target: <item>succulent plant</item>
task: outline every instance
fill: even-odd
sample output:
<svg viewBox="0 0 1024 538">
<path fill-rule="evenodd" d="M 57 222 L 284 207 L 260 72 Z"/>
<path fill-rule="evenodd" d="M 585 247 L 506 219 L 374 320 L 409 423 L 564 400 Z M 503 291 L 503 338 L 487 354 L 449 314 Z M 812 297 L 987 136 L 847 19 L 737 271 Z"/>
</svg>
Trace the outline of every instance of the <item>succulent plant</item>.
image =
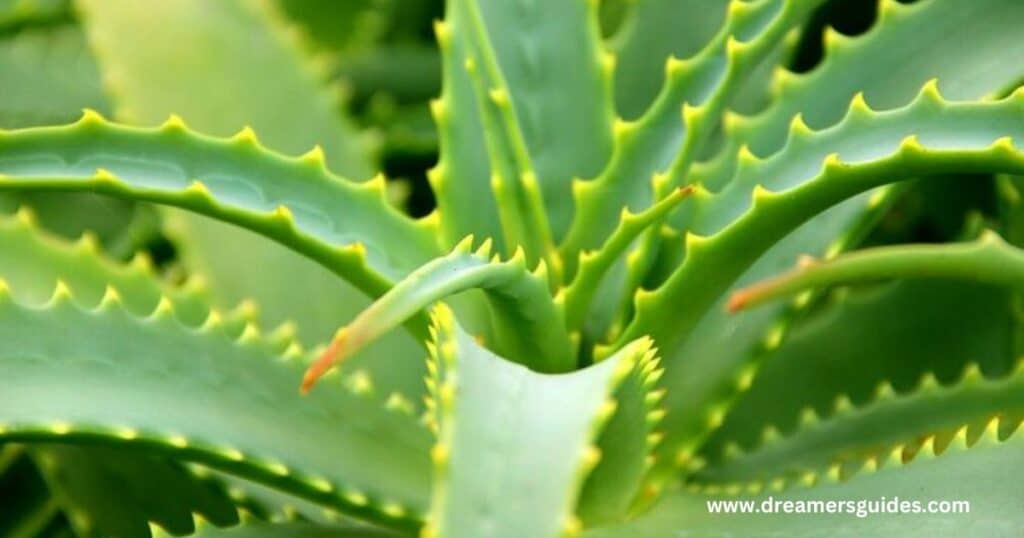
<svg viewBox="0 0 1024 538">
<path fill-rule="evenodd" d="M 1019 422 L 1024 415 L 1023 368 L 1013 361 L 1022 348 L 1024 172 L 1023 3 L 1016 0 L 921 0 L 913 4 L 780 0 L 449 0 L 434 27 L 441 63 L 441 95 L 427 104 L 416 100 L 433 86 L 408 65 L 432 61 L 422 44 L 380 45 L 405 2 L 114 0 L 0 2 L 0 81 L 16 81 L 0 102 L 0 188 L 17 213 L 0 220 L 0 479 L 14 500 L 0 504 L 0 533 L 15 536 L 419 536 L 432 537 L 920 535 L 925 534 L 1017 535 L 1023 526 Z M 436 123 L 439 156 L 427 176 L 436 209 L 414 218 L 397 182 L 378 173 L 382 131 L 357 127 L 337 74 L 371 80 L 355 92 L 404 127 L 422 106 Z M 823 58 L 807 72 L 789 70 L 832 11 L 845 6 L 874 19 L 860 36 L 824 30 Z M 833 513 L 715 513 L 720 501 L 748 501 L 757 507 L 808 500 L 839 503 Z M 890 513 L 879 500 L 970 502 L 970 513 Z M 174 250 L 153 261 L 154 241 Z M 75 242 L 56 236 L 90 228 Z M 939 233 L 914 231 L 930 221 Z"/>
</svg>

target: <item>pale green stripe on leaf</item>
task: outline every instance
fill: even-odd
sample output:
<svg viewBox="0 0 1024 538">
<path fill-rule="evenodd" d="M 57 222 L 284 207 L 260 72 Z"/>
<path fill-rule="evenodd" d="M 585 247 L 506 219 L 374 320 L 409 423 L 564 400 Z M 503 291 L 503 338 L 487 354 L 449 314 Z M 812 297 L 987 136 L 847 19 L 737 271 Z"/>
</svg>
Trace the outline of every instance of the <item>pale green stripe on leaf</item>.
<svg viewBox="0 0 1024 538">
<path fill-rule="evenodd" d="M 386 204 L 382 184 L 354 184 L 329 172 L 318 150 L 294 159 L 270 152 L 258 143 L 253 132 L 245 129 L 231 139 L 213 138 L 191 132 L 174 116 L 158 128 L 136 128 L 109 123 L 90 111 L 78 122 L 69 126 L 26 129 L 0 133 L 0 187 L 9 190 L 89 190 L 106 194 L 179 206 L 240 225 L 273 238 L 317 261 L 375 295 L 384 291 L 393 278 L 398 278 L 431 257 L 435 247 L 429 226 L 410 220 Z"/>
</svg>

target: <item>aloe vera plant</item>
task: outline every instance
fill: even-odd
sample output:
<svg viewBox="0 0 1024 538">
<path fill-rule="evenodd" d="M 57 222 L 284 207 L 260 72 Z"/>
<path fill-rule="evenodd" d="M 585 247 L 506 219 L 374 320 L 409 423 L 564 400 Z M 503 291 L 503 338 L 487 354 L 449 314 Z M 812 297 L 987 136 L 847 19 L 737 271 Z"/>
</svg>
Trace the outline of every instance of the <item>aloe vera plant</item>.
<svg viewBox="0 0 1024 538">
<path fill-rule="evenodd" d="M 428 537 L 938 535 L 1018 535 L 1024 524 L 1020 422 L 1024 416 L 1022 297 L 1024 293 L 1024 151 L 1023 4 L 1016 0 L 831 1 L 819 0 L 447 0 L 432 26 L 436 49 L 414 37 L 432 13 L 415 2 L 36 0 L 0 4 L 0 165 L 0 259 L 0 533 L 12 536 L 417 536 Z M 970 513 L 852 513 L 715 513 L 721 501 L 743 501 L 769 512 L 780 502 L 873 502 L 880 498 L 969 502 Z M 421 217 L 403 192 L 411 184 L 380 173 L 387 152 L 431 153 L 436 136 L 437 160 L 425 173 L 434 208 Z M 806 70 L 793 71 L 827 20 L 844 9 L 872 20 L 860 35 L 824 29 L 822 58 Z M 437 131 L 416 127 L 428 110 Z"/>
</svg>

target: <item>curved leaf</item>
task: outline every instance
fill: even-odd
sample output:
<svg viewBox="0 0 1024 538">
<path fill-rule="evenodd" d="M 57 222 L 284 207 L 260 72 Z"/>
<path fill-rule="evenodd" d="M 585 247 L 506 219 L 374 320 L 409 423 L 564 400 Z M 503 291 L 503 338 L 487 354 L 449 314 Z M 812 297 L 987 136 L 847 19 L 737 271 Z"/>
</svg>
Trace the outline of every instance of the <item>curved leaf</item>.
<svg viewBox="0 0 1024 538">
<path fill-rule="evenodd" d="M 994 420 L 975 442 L 968 447 L 967 427 L 961 428 L 945 448 L 938 450 L 934 438 L 930 437 L 922 446 L 898 447 L 867 460 L 859 472 L 848 478 L 839 476 L 836 472 L 812 473 L 792 482 L 760 483 L 677 493 L 667 498 L 649 514 L 628 523 L 587 533 L 587 537 L 638 536 L 662 536 L 680 533 L 755 536 L 775 535 L 799 537 L 820 536 L 822 528 L 828 528 L 833 536 L 903 536 L 938 534 L 1010 536 L 1022 525 L 1020 513 L 1014 509 L 1024 499 L 1017 484 L 1024 459 L 1020 432 L 1002 443 L 997 437 L 998 421 Z M 836 501 L 836 513 L 823 513 L 826 507 L 799 513 L 781 513 L 782 505 L 772 514 L 760 513 L 767 499 L 782 501 Z M 753 501 L 756 513 L 710 513 L 709 502 L 723 500 Z M 967 501 L 970 513 L 952 512 L 952 505 L 945 505 L 946 513 L 927 513 L 929 501 Z M 921 502 L 919 513 L 899 513 L 899 501 Z M 889 502 L 888 509 L 895 498 L 897 512 L 883 512 L 876 502 Z M 850 500 L 853 505 L 839 505 Z M 810 488 L 799 484 L 814 484 Z"/>
<path fill-rule="evenodd" d="M 497 257 L 489 260 L 491 244 L 488 240 L 475 252 L 471 252 L 473 239 L 471 235 L 460 243 L 451 254 L 423 265 L 390 290 L 339 331 L 332 345 L 308 370 L 301 388 L 305 392 L 328 370 L 437 301 L 466 290 L 479 289 L 484 292 L 491 307 L 495 341 L 491 345 L 511 360 L 543 372 L 564 372 L 572 370 L 576 365 L 574 349 L 565 325 L 563 311 L 554 302 L 548 290 L 546 269 L 542 264 L 532 273 L 527 267 L 522 249 L 510 260 L 502 263 Z"/>
<path fill-rule="evenodd" d="M 429 223 L 411 221 L 386 204 L 381 183 L 356 185 L 327 172 L 320 149 L 298 158 L 286 158 L 263 149 L 248 128 L 231 139 L 218 139 L 192 133 L 175 116 L 158 128 L 137 128 L 112 124 L 89 112 L 71 126 L 15 130 L 0 135 L 0 190 L 84 190 L 178 206 L 243 226 L 277 240 L 347 278 L 369 294 L 380 294 L 389 287 L 389 282 L 429 259 L 436 248 Z"/>
<path fill-rule="evenodd" d="M 816 287 L 843 285 L 867 281 L 898 278 L 934 278 L 959 279 L 1014 288 L 1024 287 L 1024 253 L 1007 243 L 995 232 L 987 229 L 978 240 L 968 243 L 932 245 L 900 245 L 871 248 L 840 256 L 831 260 L 821 261 L 808 257 L 801 258 L 796 270 L 736 291 L 730 297 L 728 307 L 732 312 L 754 307 L 770 301 Z"/>
<path fill-rule="evenodd" d="M 960 376 L 964 365 L 977 360 L 986 376 L 995 380 L 1009 375 L 1017 356 L 1011 347 L 1012 331 L 1006 322 L 1011 312 L 1008 295 L 1001 289 L 961 282 L 911 280 L 882 285 L 875 289 L 837 291 L 819 308 L 798 319 L 783 343 L 776 348 L 762 351 L 755 379 L 730 408 L 725 421 L 700 450 L 710 467 L 715 467 L 730 443 L 743 447 L 755 446 L 768 425 L 781 432 L 797 431 L 803 416 L 826 417 L 833 412 L 837 396 L 844 393 L 855 407 L 873 401 L 878 384 L 888 381 L 898 394 L 912 393 L 923 375 L 932 374 L 943 385 L 953 384 Z"/>
<path fill-rule="evenodd" d="M 786 128 L 792 118 L 799 114 L 812 128 L 823 128 L 841 120 L 846 105 L 857 92 L 862 92 L 874 109 L 896 108 L 911 100 L 918 88 L 930 79 L 938 78 L 945 94 L 956 100 L 979 99 L 996 95 L 1021 79 L 1024 70 L 1014 61 L 1024 50 L 1016 38 L 1017 30 L 1024 21 L 1024 6 L 1010 0 L 984 0 L 973 2 L 950 2 L 927 0 L 908 5 L 892 0 L 879 1 L 878 18 L 865 34 L 849 38 L 829 28 L 825 36 L 826 55 L 822 63 L 809 73 L 797 74 L 779 69 L 774 76 L 775 99 L 767 109 L 751 117 L 733 117 L 726 123 L 728 136 L 734 151 L 745 142 L 757 155 L 767 155 L 781 148 L 786 139 Z M 951 31 L 968 33 L 976 37 L 967 44 L 948 39 Z M 914 47 L 904 46 L 912 40 Z"/>
<path fill-rule="evenodd" d="M 692 192 L 692 188 L 683 188 L 635 216 L 625 208 L 619 220 L 619 225 L 601 248 L 595 251 L 582 252 L 578 270 L 571 283 L 562 290 L 562 300 L 565 307 L 568 326 L 572 329 L 579 329 L 582 325 L 589 306 L 603 279 L 638 235 L 650 227 L 661 224 L 665 216 L 674 209 Z"/>
<path fill-rule="evenodd" d="M 638 0 L 633 3 L 623 23 L 609 40 L 608 48 L 616 54 L 615 88 L 616 108 L 620 115 L 627 119 L 632 119 L 641 115 L 657 95 L 664 81 L 665 71 L 665 62 L 669 57 L 686 58 L 693 56 L 711 39 L 725 16 L 729 2 L 725 0 Z"/>
<path fill-rule="evenodd" d="M 436 473 L 432 506 L 424 531 L 425 536 L 524 536 L 549 537 L 578 534 L 582 524 L 574 512 L 576 500 L 585 478 L 603 454 L 594 444 L 597 434 L 616 410 L 614 393 L 626 378 L 636 374 L 645 379 L 655 367 L 647 340 L 636 342 L 608 361 L 571 374 L 555 375 L 538 374 L 500 359 L 482 347 L 455 325 L 451 312 L 442 305 L 435 310 L 435 337 L 431 361 L 431 423 L 437 428 L 438 442 L 431 451 Z"/>
<path fill-rule="evenodd" d="M 233 0 L 210 5 L 202 0 L 183 0 L 146 6 L 130 0 L 80 0 L 84 26 L 99 63 L 119 121 L 152 125 L 176 113 L 204 132 L 226 135 L 250 124 L 268 147 L 293 154 L 321 146 L 308 155 L 312 167 L 320 155 L 330 168 L 353 180 L 367 179 L 373 172 L 370 137 L 358 132 L 345 113 L 346 104 L 337 84 L 330 84 L 330 66 L 313 55 L 301 29 L 279 13 L 280 2 L 268 0 Z M 255 234 L 187 213 L 175 212 L 171 237 L 187 271 L 204 275 L 221 307 L 252 297 L 263 307 L 265 319 L 274 324 L 296 321 L 300 340 L 308 344 L 327 341 L 341 321 L 353 315 L 402 275 L 441 253 L 433 233 L 438 220 L 430 219 L 414 225 L 386 204 L 383 177 L 368 183 L 367 203 L 378 208 L 364 212 L 339 204 L 343 196 L 330 190 L 316 192 L 299 185 L 321 181 L 302 179 L 293 184 L 279 170 L 264 182 L 289 196 L 302 190 L 320 200 L 308 201 L 314 211 L 326 211 L 325 216 L 312 215 L 330 232 L 323 238 L 332 247 L 363 245 L 372 259 L 375 239 L 360 237 L 354 228 L 393 228 L 381 245 L 401 270 L 374 292 L 373 274 L 363 285 L 357 282 L 365 271 L 353 267 L 351 285 L 329 273 L 340 269 L 332 261 L 318 260 L 329 272 L 292 251 Z M 422 348 L 405 332 L 396 332 L 356 359 L 382 390 L 402 392 L 409 401 L 420 402 L 422 369 L 409 358 L 422 356 Z M 307 208 L 287 205 L 296 215 Z M 274 84 L 267 84 L 267 73 L 273 73 Z M 379 273 L 383 268 L 371 266 L 369 273 Z M 191 43 L 185 50 L 178 44 Z"/>
<path fill-rule="evenodd" d="M 1013 171 L 1024 167 L 1024 161 L 1008 136 L 1024 136 L 1024 126 L 1019 111 L 1024 93 L 996 102 L 972 103 L 948 103 L 941 98 L 933 84 L 926 87 L 915 101 L 901 109 L 875 113 L 860 100 L 855 100 L 844 122 L 814 134 L 798 123 L 785 149 L 766 161 L 748 157 L 728 186 L 717 193 L 698 192 L 682 211 L 692 211 L 684 261 L 659 289 L 638 293 L 635 318 L 618 339 L 625 343 L 631 335 L 651 334 L 673 359 L 711 306 L 720 301 L 724 292 L 769 248 L 807 220 L 831 206 L 868 189 L 906 177 L 927 176 L 950 172 Z M 691 413 L 672 399 L 685 360 L 668 362 L 669 412 Z M 720 367 L 720 374 L 703 376 L 701 383 L 706 386 L 732 385 L 739 374 L 737 366 Z M 682 312 L 675 307 L 684 301 L 689 307 Z M 778 329 L 768 336 L 775 339 Z"/>
<path fill-rule="evenodd" d="M 305 399 L 296 398 L 294 388 L 304 367 L 294 346 L 283 356 L 251 326 L 234 340 L 212 316 L 200 329 L 181 326 L 164 302 L 147 318 L 136 318 L 109 296 L 92 310 L 73 304 L 66 287 L 60 287 L 45 306 L 26 306 L 7 294 L 0 302 L 0 371 L 3 379 L 18 379 L 0 393 L 0 431 L 5 439 L 29 441 L 135 444 L 182 459 L 197 461 L 259 481 L 325 505 L 394 527 L 414 527 L 427 502 L 428 467 L 427 456 L 428 435 L 409 414 L 388 409 L 367 395 L 371 389 L 356 376 L 340 384 L 333 383 Z M 61 339 L 37 337 L 60 332 Z"/>
<path fill-rule="evenodd" d="M 713 131 L 723 108 L 753 69 L 784 37 L 791 28 L 798 24 L 823 1 L 763 0 L 749 3 L 737 2 L 714 39 L 697 55 L 687 60 L 670 60 L 666 68 L 668 76 L 661 92 L 649 110 L 635 122 L 621 122 L 616 125 L 614 150 L 607 167 L 596 179 L 578 183 L 574 191 L 577 209 L 572 225 L 560 248 L 569 260 L 579 250 L 597 247 L 614 228 L 614 218 L 623 206 L 636 210 L 667 194 L 673 184 L 679 184 L 680 177 L 667 182 L 663 173 L 670 169 L 673 176 L 684 176 Z M 682 122 L 679 117 L 681 107 L 684 111 Z"/>
<path fill-rule="evenodd" d="M 883 382 L 877 386 L 873 400 L 854 408 L 848 396 L 843 395 L 836 399 L 831 414 L 819 419 L 812 410 L 803 412 L 800 424 L 795 431 L 782 434 L 773 428 L 767 430 L 759 446 L 734 452 L 718 465 L 701 472 L 693 479 L 700 482 L 731 483 L 797 475 L 826 469 L 832 465 L 859 461 L 875 453 L 879 448 L 905 442 L 909 443 L 931 432 L 947 431 L 960 425 L 981 423 L 994 416 L 1000 416 L 1014 426 L 1024 414 L 1021 385 L 1024 372 L 1024 363 L 1019 363 L 1015 371 L 1005 378 L 985 379 L 976 363 L 971 363 L 956 382 L 949 386 L 941 386 L 933 373 L 926 373 L 915 388 L 905 394 L 897 394 L 891 383 Z"/>
<path fill-rule="evenodd" d="M 88 304 L 98 304 L 106 293 L 116 294 L 128 310 L 138 315 L 151 313 L 161 299 L 166 297 L 180 320 L 187 325 L 200 326 L 211 312 L 207 304 L 207 293 L 200 279 L 192 279 L 180 286 L 161 285 L 146 254 L 137 255 L 131 263 L 126 265 L 113 262 L 102 255 L 93 236 L 86 233 L 74 244 L 52 236 L 39 229 L 31 212 L 22 208 L 14 217 L 0 218 L 0 278 L 11 286 L 16 297 L 30 303 L 43 303 L 50 297 L 59 280 L 74 288 L 82 301 Z M 248 306 L 248 317 L 232 324 L 240 332 L 245 324 L 252 321 L 252 308 Z"/>
</svg>

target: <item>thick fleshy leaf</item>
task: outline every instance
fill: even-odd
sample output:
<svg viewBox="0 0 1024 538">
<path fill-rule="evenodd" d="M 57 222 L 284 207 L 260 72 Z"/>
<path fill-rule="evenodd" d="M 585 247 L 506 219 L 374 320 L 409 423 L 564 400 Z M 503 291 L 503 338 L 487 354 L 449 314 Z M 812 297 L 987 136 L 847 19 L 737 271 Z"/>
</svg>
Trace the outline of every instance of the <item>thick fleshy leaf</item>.
<svg viewBox="0 0 1024 538">
<path fill-rule="evenodd" d="M 640 0 L 633 2 L 625 19 L 610 39 L 608 46 L 616 55 L 615 91 L 616 107 L 619 114 L 629 120 L 641 115 L 655 98 L 664 81 L 665 71 L 664 66 L 669 57 L 687 58 L 697 53 L 712 37 L 724 18 L 729 1 L 725 0 Z"/>
<path fill-rule="evenodd" d="M 439 175 L 448 173 L 444 154 L 466 148 L 453 130 L 445 137 L 445 121 L 459 122 L 453 126 L 466 132 L 473 118 L 481 118 L 483 127 L 494 122 L 494 127 L 476 131 L 475 136 L 489 140 L 490 166 L 478 163 L 475 176 L 448 176 L 453 184 L 443 181 L 435 186 L 444 212 L 445 188 L 459 189 L 462 182 L 481 199 L 490 198 L 492 187 L 498 204 L 496 208 L 506 234 L 516 231 L 515 216 L 526 196 L 542 202 L 552 237 L 562 236 L 573 213 L 570 185 L 573 178 L 597 175 L 609 156 L 612 140 L 611 59 L 604 58 L 597 23 L 596 4 L 587 2 L 487 2 L 455 0 L 448 3 L 447 21 L 439 27 L 439 39 L 446 64 L 445 96 L 434 109 L 445 116 L 438 119 L 443 137 L 452 147 L 443 147 Z M 468 58 L 475 67 L 467 80 L 460 80 L 467 65 Z M 462 234 L 488 232 L 488 228 L 462 230 Z M 503 249 L 510 250 L 517 246 L 515 241 Z M 473 77 L 480 79 L 475 93 Z M 562 46 L 567 41 L 574 43 L 572 47 Z M 528 256 L 533 254 L 525 243 Z"/>
<path fill-rule="evenodd" d="M 671 59 L 667 65 L 667 79 L 654 104 L 637 121 L 616 123 L 614 150 L 607 167 L 594 180 L 578 183 L 573 193 L 578 207 L 572 225 L 561 246 L 570 259 L 577 251 L 598 246 L 614 228 L 614 216 L 625 206 L 635 211 L 668 194 L 667 188 L 681 184 L 700 151 L 709 140 L 724 108 L 762 60 L 774 50 L 789 30 L 803 21 L 823 0 L 796 2 L 788 0 L 768 0 L 760 2 L 737 3 L 716 35 L 697 55 L 686 60 Z M 665 181 L 666 177 L 673 177 L 673 182 Z"/>
<path fill-rule="evenodd" d="M 116 118 L 132 123 L 153 124 L 174 113 L 206 132 L 228 135 L 249 124 L 269 147 L 294 154 L 321 146 L 324 163 L 353 180 L 365 180 L 374 172 L 366 139 L 344 115 L 344 100 L 337 89 L 328 88 L 329 66 L 314 62 L 307 44 L 271 0 L 232 0 L 211 5 L 202 0 L 163 2 L 149 6 L 129 0 L 79 0 L 86 30 L 114 102 Z M 248 297 L 256 300 L 269 324 L 296 321 L 302 340 L 309 344 L 328 340 L 337 326 L 367 304 L 367 297 L 381 294 L 387 286 L 374 291 L 356 282 L 357 291 L 295 254 L 258 236 L 179 212 L 174 220 L 173 236 L 188 270 L 205 275 L 221 304 L 233 304 Z M 381 388 L 404 392 L 410 401 L 419 401 L 422 350 L 408 335 L 397 333 L 367 352 L 375 359 L 363 365 Z M 355 222 L 386 229 L 388 221 L 405 220 L 388 207 L 384 214 L 361 214 L 353 209 L 334 206 L 315 219 L 345 234 Z M 421 234 L 437 224 L 425 222 L 410 228 L 407 224 L 385 247 L 391 255 L 418 250 L 426 239 L 435 251 L 433 233 Z M 335 246 L 363 243 L 369 254 L 374 248 L 371 239 L 352 236 L 328 240 Z M 267 178 L 271 186 L 293 192 L 297 189 L 281 177 Z M 385 208 L 383 181 L 375 181 L 377 204 Z M 340 198 L 323 191 L 315 196 L 330 205 Z M 436 255 L 438 251 L 405 267 L 403 274 Z M 289 207 L 298 218 L 304 207 Z M 273 73 L 273 84 L 267 84 L 267 73 Z M 310 158 L 322 153 L 316 148 Z M 191 43 L 184 51 L 180 43 Z M 370 356 L 355 358 L 361 363 Z"/>
<path fill-rule="evenodd" d="M 690 367 L 701 371 L 701 384 L 711 395 L 751 379 L 741 371 L 743 359 L 726 366 L 719 355 L 683 354 L 683 347 L 706 346 L 692 331 L 701 324 L 709 323 L 703 315 L 722 316 L 722 294 L 775 243 L 821 211 L 868 189 L 903 178 L 953 172 L 1012 171 L 1022 167 L 1024 163 L 1009 137 L 1024 135 L 1018 112 L 1024 93 L 991 103 L 947 103 L 930 84 L 912 103 L 901 109 L 877 113 L 856 99 L 842 124 L 815 133 L 797 125 L 785 149 L 766 161 L 747 157 L 728 187 L 715 194 L 698 193 L 684 211 L 694 210 L 689 216 L 693 232 L 687 237 L 687 256 L 676 271 L 659 289 L 639 294 L 636 301 L 637 315 L 620 337 L 621 343 L 638 334 L 652 334 L 670 357 L 681 357 L 668 363 L 669 413 L 684 413 L 691 418 L 673 420 L 681 439 L 695 440 L 691 428 L 707 428 L 708 398 L 698 416 L 693 416 L 694 407 L 673 399 L 673 394 L 687 393 L 686 399 L 694 397 L 696 392 L 673 390 L 677 382 L 695 377 L 686 373 Z M 711 360 L 719 374 L 709 375 L 709 369 L 696 365 Z M 791 259 L 767 258 L 766 264 L 792 263 Z M 781 333 L 773 328 L 767 339 L 774 342 Z M 811 244 L 794 245 L 805 252 Z M 680 312 L 676 305 L 686 303 L 687 308 Z"/>
<path fill-rule="evenodd" d="M 109 295 L 94 309 L 73 303 L 67 287 L 60 286 L 45 305 L 26 304 L 7 294 L 0 303 L 1 330 L 0 369 L 3 379 L 18 379 L 0 395 L 0 430 L 9 440 L 98 443 L 131 443 L 181 459 L 188 459 L 233 472 L 358 516 L 375 519 L 388 526 L 413 527 L 427 505 L 429 435 L 408 412 L 388 409 L 371 395 L 372 389 L 359 375 L 326 385 L 307 398 L 298 398 L 295 389 L 304 365 L 297 347 L 279 355 L 279 346 L 261 337 L 251 325 L 236 340 L 213 316 L 200 328 L 187 327 L 176 321 L 167 301 L 146 318 L 135 317 Z M 60 339 L 38 337 L 60 333 Z"/>
<path fill-rule="evenodd" d="M 498 256 L 490 260 L 491 243 L 487 240 L 476 252 L 472 251 L 473 236 L 468 236 L 448 255 L 424 264 L 395 286 L 340 330 L 329 348 L 308 371 L 301 387 L 306 392 L 320 376 L 377 339 L 438 301 L 462 292 L 478 289 L 487 297 L 493 325 L 493 341 L 488 344 L 508 359 L 542 372 L 554 373 L 570 371 L 576 367 L 574 347 L 566 328 L 563 311 L 554 301 L 548 290 L 546 268 L 542 265 L 532 271 L 527 267 L 522 249 L 511 259 L 502 262 Z"/>
<path fill-rule="evenodd" d="M 820 537 L 826 528 L 830 536 L 861 536 L 960 535 L 1011 536 L 1024 524 L 1014 509 L 1023 499 L 1017 474 L 1024 468 L 1024 449 L 1020 432 L 1001 442 L 997 436 L 998 422 L 994 421 L 968 449 L 967 427 L 962 428 L 947 446 L 938 451 L 932 436 L 920 446 L 898 447 L 869 459 L 853 477 L 839 477 L 836 472 L 812 473 L 791 482 L 739 484 L 734 488 L 718 488 L 671 494 L 651 512 L 631 522 L 586 533 L 587 537 L 663 536 L 684 532 L 695 535 Z M 734 507 L 731 514 L 719 504 L 717 513 L 712 513 L 709 503 L 718 501 L 751 501 L 747 508 Z M 900 513 L 900 502 L 921 503 L 917 511 L 910 503 L 905 513 Z M 789 513 L 782 513 L 783 505 L 787 501 L 794 501 Z M 968 502 L 968 513 L 962 504 L 955 508 L 953 501 Z M 835 501 L 831 513 L 826 513 L 828 501 Z M 802 513 L 795 513 L 797 500 L 804 508 Z M 779 492 L 776 487 L 794 486 Z M 933 501 L 948 504 L 928 506 Z M 803 483 L 815 484 L 811 487 L 799 487 Z M 904 457 L 913 458 L 904 464 Z M 887 503 L 884 508 L 876 503 Z"/>
<path fill-rule="evenodd" d="M 1007 243 L 993 231 L 987 230 L 975 241 L 969 243 L 904 245 L 877 247 L 843 255 L 831 260 L 820 261 L 810 257 L 801 258 L 797 268 L 786 273 L 757 283 L 737 291 L 730 297 L 728 307 L 732 312 L 755 307 L 771 301 L 818 287 L 837 286 L 897 278 L 935 278 L 956 279 L 1006 287 L 1019 291 L 1024 284 L 1024 253 Z"/>
<path fill-rule="evenodd" d="M 728 443 L 745 449 L 756 446 L 767 427 L 783 433 L 797 430 L 804 416 L 828 417 L 834 411 L 838 395 L 845 395 L 856 407 L 871 401 L 879 384 L 889 382 L 897 393 L 911 392 L 927 372 L 943 384 L 950 384 L 961 375 L 963 365 L 977 360 L 986 375 L 996 380 L 1009 374 L 1014 356 L 1010 327 L 1005 323 L 1011 313 L 1008 298 L 1002 289 L 955 282 L 904 281 L 874 289 L 841 294 L 804 319 L 797 320 L 784 342 L 758 359 L 762 364 L 752 385 L 737 398 L 721 428 L 713 434 L 701 451 L 714 467 Z"/>
<path fill-rule="evenodd" d="M 642 379 L 655 369 L 648 341 L 638 341 L 603 363 L 571 374 L 549 375 L 535 373 L 497 357 L 456 326 L 450 310 L 442 306 L 436 309 L 429 384 L 432 396 L 430 421 L 436 429 L 438 440 L 431 452 L 435 467 L 434 497 L 424 532 L 425 536 L 525 536 L 548 537 L 578 534 L 583 523 L 575 513 L 577 497 L 587 475 L 603 456 L 615 459 L 615 453 L 603 454 L 595 444 L 602 428 L 617 410 L 616 397 L 622 382 L 635 375 Z M 638 487 L 643 469 L 641 456 L 632 476 L 621 474 L 614 477 L 621 485 Z M 618 412 L 636 412 L 644 407 L 625 405 Z M 604 449 L 621 448 L 614 445 L 602 445 Z M 647 421 L 639 412 L 636 420 Z"/>
<path fill-rule="evenodd" d="M 715 466 L 699 473 L 693 480 L 721 484 L 774 478 L 781 476 L 799 476 L 809 472 L 822 471 L 832 466 L 859 462 L 882 447 L 911 442 L 933 432 L 942 432 L 954 429 L 959 425 L 984 423 L 993 416 L 1003 417 L 1014 429 L 1024 413 L 1021 385 L 1024 371 L 1022 362 L 1005 378 L 985 379 L 976 363 L 970 363 L 959 379 L 949 386 L 941 386 L 933 373 L 926 373 L 909 393 L 897 394 L 891 383 L 886 381 L 879 384 L 872 399 L 863 405 L 853 407 L 848 396 L 840 396 L 822 420 L 812 410 L 802 414 L 801 421 L 795 431 L 781 434 L 776 430 L 767 430 L 759 445 L 747 451 L 734 451 Z"/>
<path fill-rule="evenodd" d="M 110 123 L 89 111 L 77 123 L 68 126 L 16 130 L 0 134 L 0 187 L 6 190 L 84 190 L 183 207 L 253 229 L 306 255 L 372 293 L 382 293 L 389 285 L 389 280 L 404 274 L 430 257 L 435 248 L 429 224 L 409 219 L 386 205 L 382 184 L 355 184 L 327 172 L 320 150 L 292 159 L 268 151 L 259 144 L 251 130 L 229 139 L 212 138 L 191 132 L 175 116 L 158 128 L 136 128 Z"/>
</svg>

